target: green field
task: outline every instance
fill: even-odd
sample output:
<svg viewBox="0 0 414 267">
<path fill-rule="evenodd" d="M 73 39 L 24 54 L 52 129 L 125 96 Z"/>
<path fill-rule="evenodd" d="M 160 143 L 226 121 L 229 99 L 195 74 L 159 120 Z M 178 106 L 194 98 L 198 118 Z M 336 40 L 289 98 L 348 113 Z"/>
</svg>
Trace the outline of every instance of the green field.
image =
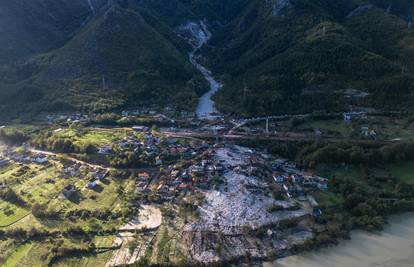
<svg viewBox="0 0 414 267">
<path fill-rule="evenodd" d="M 11 203 L 3 202 L 3 200 L 0 204 L 0 228 L 8 226 L 20 220 L 26 216 L 30 214 L 30 211 L 12 204 Z"/>
<path fill-rule="evenodd" d="M 32 244 L 30 243 L 26 243 L 26 244 L 19 246 L 13 254 L 7 258 L 6 262 L 1 266 L 6 267 L 14 267 L 25 266 L 20 264 L 20 261 L 24 258 L 28 256 L 28 252 L 29 252 L 32 246 Z"/>
<path fill-rule="evenodd" d="M 314 120 L 316 121 L 312 121 L 306 122 L 298 126 L 298 130 L 309 130 L 320 129 L 321 131 L 327 133 L 325 132 L 331 133 L 345 137 L 349 137 L 349 136 L 353 130 L 351 126 L 347 124 L 342 120 Z"/>
<path fill-rule="evenodd" d="M 70 129 L 65 129 L 53 135 L 53 138 L 71 139 L 75 144 L 80 145 L 84 145 L 89 144 L 99 146 L 105 145 L 121 139 L 126 136 L 126 130 L 108 130 L 102 129 L 86 130 L 83 132 L 76 129 L 72 129 L 68 128 Z"/>
</svg>

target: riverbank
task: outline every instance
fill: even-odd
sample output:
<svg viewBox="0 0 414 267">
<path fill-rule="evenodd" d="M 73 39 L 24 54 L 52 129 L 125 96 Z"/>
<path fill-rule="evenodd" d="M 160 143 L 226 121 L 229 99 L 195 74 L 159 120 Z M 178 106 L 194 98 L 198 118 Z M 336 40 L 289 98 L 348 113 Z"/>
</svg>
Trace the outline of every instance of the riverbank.
<svg viewBox="0 0 414 267">
<path fill-rule="evenodd" d="M 271 267 L 275 266 L 282 267 L 347 267 L 351 266 L 366 267 L 370 267 L 374 266 L 381 267 L 392 267 L 396 266 L 403 267 L 411 267 L 414 263 L 414 213 L 408 213 L 403 215 L 393 216 L 389 219 L 390 223 L 381 232 L 371 233 L 363 231 L 356 231 L 351 234 L 351 240 L 342 241 L 338 246 L 323 249 L 313 252 L 307 252 L 301 255 L 292 256 L 272 262 L 265 262 L 262 267 Z"/>
</svg>

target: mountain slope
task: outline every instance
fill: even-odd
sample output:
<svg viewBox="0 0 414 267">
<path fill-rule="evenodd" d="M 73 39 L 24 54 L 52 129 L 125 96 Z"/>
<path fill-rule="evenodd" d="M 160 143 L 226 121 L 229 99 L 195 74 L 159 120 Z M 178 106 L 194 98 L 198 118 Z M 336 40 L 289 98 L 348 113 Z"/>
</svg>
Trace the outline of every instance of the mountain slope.
<svg viewBox="0 0 414 267">
<path fill-rule="evenodd" d="M 382 0 L 153 0 L 4 0 L 0 5 L 0 112 L 12 114 L 35 114 L 36 112 L 81 109 L 97 111 L 141 105 L 175 106 L 180 109 L 194 110 L 198 97 L 207 90 L 207 85 L 187 57 L 191 47 L 176 34 L 179 26 L 192 21 L 204 20 L 213 34 L 211 41 L 202 49 L 199 61 L 208 66 L 224 82 L 224 86 L 215 97 L 219 109 L 224 112 L 246 115 L 312 112 L 316 110 L 341 111 L 353 108 L 368 108 L 402 110 L 412 110 L 414 79 L 414 30 L 410 26 L 414 18 L 414 4 L 409 0 L 386 1 Z M 365 96 L 351 101 L 343 96 L 350 88 L 359 91 Z"/>
<path fill-rule="evenodd" d="M 353 88 L 371 93 L 369 98 L 361 100 L 358 105 L 396 109 L 410 108 L 410 103 L 413 99 L 413 49 L 411 41 L 414 35 L 413 30 L 407 27 L 407 21 L 378 5 L 373 4 L 366 8 L 351 1 L 287 1 L 263 1 L 257 0 L 250 3 L 239 17 L 222 30 L 212 41 L 208 52 L 210 65 L 224 75 L 225 87 L 216 97 L 220 108 L 225 111 L 248 115 L 291 112 L 299 113 L 317 110 L 337 111 L 347 109 L 342 90 Z"/>
<path fill-rule="evenodd" d="M 92 14 L 87 0 L 76 0 L 70 1 L 58 0 L 54 1 L 50 0 L 4 0 L 0 5 L 0 64 L 3 63 L 26 58 L 37 53 L 47 51 L 64 43 L 87 19 Z"/>
<path fill-rule="evenodd" d="M 86 108 L 94 110 L 141 104 L 177 105 L 183 108 L 193 109 L 196 102 L 197 96 L 205 90 L 200 76 L 188 61 L 184 41 L 178 38 L 171 27 L 154 17 L 150 11 L 132 1 L 120 1 L 111 3 L 96 11 L 93 17 L 62 46 L 42 54 L 38 54 L 23 62 L 3 66 L 0 72 L 2 79 L 1 103 L 4 109 L 8 109 L 9 98 L 21 103 L 30 103 L 30 105 L 22 105 L 22 112 L 75 108 Z"/>
</svg>

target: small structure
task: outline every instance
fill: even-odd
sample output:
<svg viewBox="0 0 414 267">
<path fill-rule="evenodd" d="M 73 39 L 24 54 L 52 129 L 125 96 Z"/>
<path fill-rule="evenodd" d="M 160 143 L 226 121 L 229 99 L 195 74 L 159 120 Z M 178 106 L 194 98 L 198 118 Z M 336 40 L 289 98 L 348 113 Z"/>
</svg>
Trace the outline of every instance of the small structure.
<svg viewBox="0 0 414 267">
<path fill-rule="evenodd" d="M 344 112 L 343 115 L 344 121 L 348 123 L 355 119 L 365 119 L 367 117 L 367 113 L 365 112 Z"/>
<path fill-rule="evenodd" d="M 145 126 L 133 126 L 132 129 L 133 130 L 136 132 L 145 132 L 149 130 L 149 128 Z"/>
<path fill-rule="evenodd" d="M 158 165 L 162 165 L 163 163 L 163 162 L 160 156 L 157 156 L 155 159 L 155 164 Z"/>
<path fill-rule="evenodd" d="M 365 126 L 361 127 L 361 134 L 366 137 L 370 136 L 369 135 L 369 127 Z"/>
<path fill-rule="evenodd" d="M 150 176 L 148 172 L 139 172 L 138 174 L 138 178 L 143 180 L 147 180 L 150 179 Z"/>
<path fill-rule="evenodd" d="M 70 184 L 71 185 L 66 186 L 62 191 L 62 195 L 67 199 L 69 199 L 74 196 L 77 192 L 77 190 L 75 186 Z"/>
<path fill-rule="evenodd" d="M 48 161 L 47 157 L 43 155 L 38 155 L 40 156 L 36 156 L 33 160 L 35 160 L 33 161 L 40 164 L 44 164 L 48 162 Z"/>
<path fill-rule="evenodd" d="M 1 167 L 5 166 L 9 164 L 9 160 L 3 159 L 5 160 L 0 160 L 0 167 Z"/>
<path fill-rule="evenodd" d="M 285 177 L 281 175 L 274 175 L 273 178 L 275 182 L 279 184 L 283 184 L 285 181 Z"/>
<path fill-rule="evenodd" d="M 322 216 L 323 212 L 322 211 L 320 208 L 314 208 L 312 214 L 314 217 L 318 217 Z"/>
<path fill-rule="evenodd" d="M 100 182 L 97 180 L 91 179 L 93 180 L 91 180 L 86 184 L 86 188 L 91 189 L 95 188 L 98 184 Z"/>
<path fill-rule="evenodd" d="M 111 147 L 108 145 L 104 145 L 103 147 L 99 148 L 98 153 L 101 154 L 109 154 L 110 150 L 111 152 Z"/>
</svg>

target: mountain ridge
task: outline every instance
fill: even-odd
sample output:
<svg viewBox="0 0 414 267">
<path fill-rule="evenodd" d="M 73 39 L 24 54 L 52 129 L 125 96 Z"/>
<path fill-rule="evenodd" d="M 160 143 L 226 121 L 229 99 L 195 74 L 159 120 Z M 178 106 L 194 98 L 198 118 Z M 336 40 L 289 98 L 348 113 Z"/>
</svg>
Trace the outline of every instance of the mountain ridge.
<svg viewBox="0 0 414 267">
<path fill-rule="evenodd" d="M 3 18 L 14 18 L 17 26 L 23 22 L 15 14 L 33 14 L 25 21 L 34 25 L 26 29 L 16 26 L 16 32 L 31 32 L 0 39 L 0 108 L 3 113 L 16 114 L 76 110 L 100 111 L 140 105 L 172 106 L 181 109 L 194 110 L 199 97 L 208 90 L 204 80 L 187 58 L 192 48 L 177 33 L 177 27 L 191 21 L 205 20 L 213 34 L 211 39 L 200 51 L 202 61 L 224 82 L 224 87 L 215 96 L 217 106 L 222 112 L 246 115 L 308 112 L 314 110 L 338 111 L 349 109 L 349 104 L 337 92 L 351 88 L 367 92 L 370 96 L 352 105 L 365 107 L 408 110 L 413 97 L 413 84 L 414 34 L 410 24 L 414 16 L 414 5 L 406 0 L 395 1 L 393 5 L 381 0 L 364 1 L 300 0 L 227 0 L 223 1 L 187 0 L 93 0 L 58 1 L 42 0 L 19 0 L 14 2 L 10 0 L 0 4 L 4 14 Z M 6 50 L 18 39 L 24 44 L 36 38 L 40 41 L 30 43 L 30 48 L 17 46 L 12 54 Z M 25 8 L 16 11 L 19 5 Z"/>
</svg>

